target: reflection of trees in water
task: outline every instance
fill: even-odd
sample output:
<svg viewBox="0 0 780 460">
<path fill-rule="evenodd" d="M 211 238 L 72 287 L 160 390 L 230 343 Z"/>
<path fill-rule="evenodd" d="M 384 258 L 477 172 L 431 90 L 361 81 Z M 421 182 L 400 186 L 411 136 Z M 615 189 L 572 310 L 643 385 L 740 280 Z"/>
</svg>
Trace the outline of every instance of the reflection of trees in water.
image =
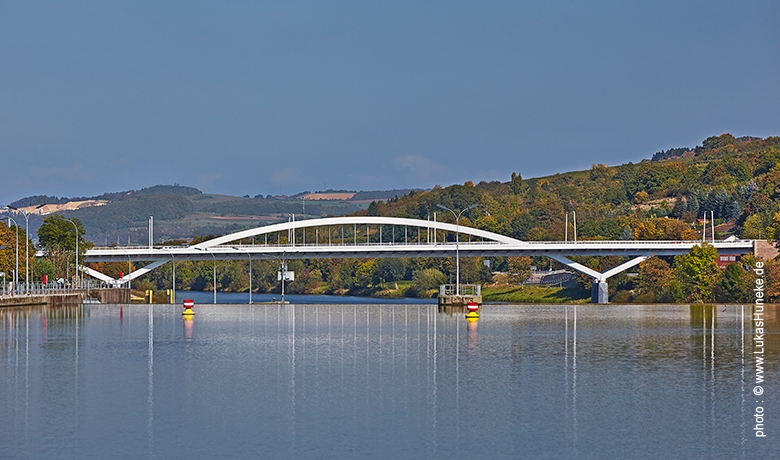
<svg viewBox="0 0 780 460">
<path fill-rule="evenodd" d="M 695 304 L 690 306 L 690 348 L 691 356 L 701 356 L 703 348 L 709 357 L 714 342 L 716 358 L 715 367 L 731 367 L 739 364 L 742 353 L 741 339 L 742 335 L 742 305 L 727 305 Z M 763 311 L 764 331 L 764 355 L 766 360 L 780 362 L 780 317 L 777 304 L 766 304 Z M 746 304 L 744 308 L 744 330 L 745 338 L 744 347 L 745 357 L 752 360 L 752 356 L 754 349 L 753 333 L 755 325 L 752 318 L 757 308 L 752 304 Z M 714 341 L 713 338 L 713 323 L 714 325 Z"/>
<path fill-rule="evenodd" d="M 0 308 L 0 320 L 5 321 L 22 318 L 39 319 L 45 316 L 49 324 L 53 323 L 72 322 L 77 318 L 80 319 L 84 316 L 89 316 L 89 310 L 76 305 L 72 306 L 58 307 L 37 306 L 29 307 L 8 307 Z"/>
</svg>

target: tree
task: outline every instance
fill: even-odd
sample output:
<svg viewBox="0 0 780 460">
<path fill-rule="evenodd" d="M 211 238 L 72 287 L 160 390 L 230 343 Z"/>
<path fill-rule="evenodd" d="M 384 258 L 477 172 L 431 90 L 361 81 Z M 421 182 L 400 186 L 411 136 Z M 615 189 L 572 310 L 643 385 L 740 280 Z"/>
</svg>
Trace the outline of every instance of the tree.
<svg viewBox="0 0 780 460">
<path fill-rule="evenodd" d="M 530 277 L 531 273 L 532 258 L 525 256 L 511 256 L 507 257 L 507 261 L 510 283 L 515 284 L 522 283 Z"/>
<path fill-rule="evenodd" d="M 374 284 L 377 285 L 383 282 L 395 282 L 402 279 L 406 273 L 407 265 L 403 259 L 392 258 L 390 259 L 381 259 L 379 263 L 375 265 L 374 276 Z M 394 288 L 398 288 L 396 283 Z"/>
<path fill-rule="evenodd" d="M 780 260 L 769 260 L 764 262 L 765 282 L 765 302 L 775 303 L 780 302 Z"/>
<path fill-rule="evenodd" d="M 766 237 L 766 232 L 763 227 L 763 223 L 761 217 L 757 214 L 753 214 L 748 217 L 745 221 L 743 225 L 741 237 L 743 238 L 750 239 L 758 239 Z"/>
<path fill-rule="evenodd" d="M 527 187 L 523 185 L 523 180 L 521 175 L 514 172 L 511 174 L 510 187 L 513 194 L 518 195 L 523 193 Z"/>
<path fill-rule="evenodd" d="M 747 274 L 738 263 L 732 263 L 727 266 L 725 270 L 719 286 L 719 294 L 720 300 L 727 302 L 741 302 L 750 300 L 750 288 Z"/>
<path fill-rule="evenodd" d="M 702 147 L 707 150 L 719 148 L 736 143 L 736 138 L 729 133 L 725 133 L 718 136 L 713 136 L 709 137 L 702 142 Z"/>
<path fill-rule="evenodd" d="M 672 300 L 669 288 L 673 275 L 670 265 L 664 260 L 654 256 L 640 263 L 638 271 L 639 277 L 637 284 L 639 292 L 646 298 L 650 297 L 655 301 L 663 302 Z M 644 295 L 650 293 L 649 297 Z"/>
<path fill-rule="evenodd" d="M 412 293 L 419 296 L 433 289 L 437 289 L 442 284 L 446 283 L 446 277 L 440 270 L 433 268 L 428 268 L 416 271 L 413 276 Z"/>
<path fill-rule="evenodd" d="M 86 248 L 84 237 L 84 228 L 80 220 L 76 218 L 69 220 L 58 214 L 54 214 L 45 218 L 38 232 L 39 245 L 44 249 L 58 276 L 67 276 L 68 267 L 73 266 L 75 274 L 76 246 L 78 241 L 79 258 L 83 260 L 82 256 Z"/>
<path fill-rule="evenodd" d="M 681 283 L 685 300 L 691 302 L 710 302 L 715 301 L 713 287 L 718 283 L 720 274 L 719 269 L 716 263 L 717 252 L 714 247 L 706 243 L 692 247 L 689 253 L 675 257 L 675 267 L 674 271 Z"/>
</svg>

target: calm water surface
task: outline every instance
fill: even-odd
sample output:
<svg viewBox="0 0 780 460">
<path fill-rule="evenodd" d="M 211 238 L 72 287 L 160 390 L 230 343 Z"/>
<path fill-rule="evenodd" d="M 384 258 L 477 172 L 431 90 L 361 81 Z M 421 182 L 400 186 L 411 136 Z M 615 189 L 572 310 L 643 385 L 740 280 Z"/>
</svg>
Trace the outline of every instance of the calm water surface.
<svg viewBox="0 0 780 460">
<path fill-rule="evenodd" d="M 780 445 L 780 339 L 777 311 L 767 312 L 771 334 L 766 337 L 767 379 L 762 397 L 752 395 L 755 378 L 749 305 L 742 307 L 628 306 L 485 306 L 479 322 L 469 323 L 460 315 L 445 315 L 429 304 L 196 305 L 195 319 L 184 320 L 177 305 L 98 305 L 67 309 L 0 309 L 0 458 L 308 458 L 467 459 L 504 458 L 599 459 L 622 458 L 774 458 Z M 767 439 L 754 438 L 755 406 L 764 407 Z"/>
</svg>

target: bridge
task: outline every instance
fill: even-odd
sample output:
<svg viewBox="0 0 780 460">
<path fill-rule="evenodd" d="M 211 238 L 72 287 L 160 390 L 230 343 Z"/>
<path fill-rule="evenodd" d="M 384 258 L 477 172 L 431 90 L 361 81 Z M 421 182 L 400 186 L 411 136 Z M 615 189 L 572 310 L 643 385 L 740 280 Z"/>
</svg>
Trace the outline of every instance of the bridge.
<svg viewBox="0 0 780 460">
<path fill-rule="evenodd" d="M 596 303 L 608 303 L 607 279 L 636 265 L 653 256 L 672 256 L 687 253 L 701 241 L 594 241 L 564 242 L 556 241 L 536 242 L 523 241 L 488 231 L 436 221 L 389 217 L 351 216 L 294 221 L 264 226 L 230 234 L 189 246 L 166 246 L 98 247 L 87 250 L 85 256 L 86 262 L 152 262 L 117 280 L 89 268 L 81 267 L 83 272 L 109 283 L 124 284 L 170 261 L 194 260 L 279 260 L 329 258 L 393 258 L 473 256 L 489 257 L 498 256 L 546 256 L 593 278 L 592 300 Z M 602 273 L 570 260 L 572 256 L 625 256 L 633 258 Z M 753 240 L 713 241 L 711 243 L 720 253 L 741 254 L 755 251 Z"/>
</svg>

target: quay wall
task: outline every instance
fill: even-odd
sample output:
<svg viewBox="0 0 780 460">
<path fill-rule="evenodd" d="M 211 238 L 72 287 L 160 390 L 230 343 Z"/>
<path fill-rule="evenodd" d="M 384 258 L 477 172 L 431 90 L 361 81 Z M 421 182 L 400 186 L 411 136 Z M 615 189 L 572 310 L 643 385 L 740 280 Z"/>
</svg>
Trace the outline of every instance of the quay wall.
<svg viewBox="0 0 780 460">
<path fill-rule="evenodd" d="M 96 299 L 102 303 L 113 304 L 130 302 L 130 289 L 100 288 L 102 289 L 93 289 L 68 293 L 64 293 L 41 295 L 32 295 L 28 296 L 22 295 L 0 297 L 0 308 L 5 307 L 15 307 L 42 306 L 57 307 L 77 305 L 83 302 L 88 298 Z"/>
</svg>

